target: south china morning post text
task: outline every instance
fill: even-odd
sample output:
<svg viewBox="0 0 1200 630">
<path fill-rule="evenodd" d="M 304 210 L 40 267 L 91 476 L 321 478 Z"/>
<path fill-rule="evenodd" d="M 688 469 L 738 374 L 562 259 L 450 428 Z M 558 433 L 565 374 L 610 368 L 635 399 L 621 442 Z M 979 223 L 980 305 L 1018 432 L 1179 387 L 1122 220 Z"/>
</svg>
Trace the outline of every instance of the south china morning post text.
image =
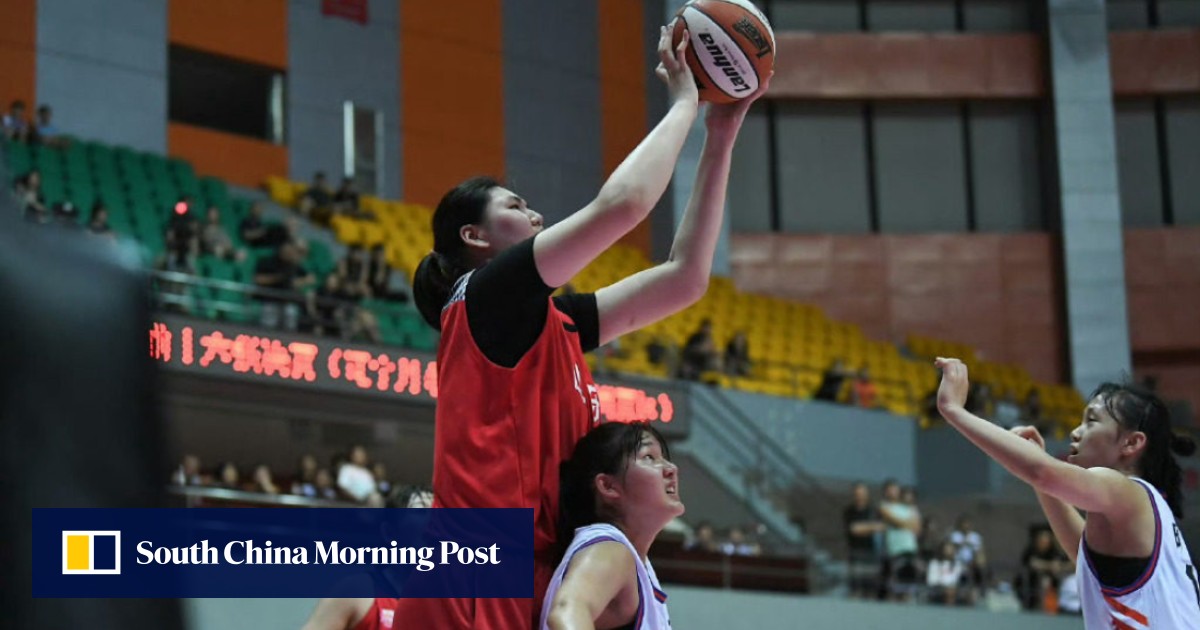
<svg viewBox="0 0 1200 630">
<path fill-rule="evenodd" d="M 454 541 L 444 540 L 436 546 L 400 546 L 394 539 L 386 546 L 365 547 L 344 546 L 338 541 L 313 541 L 312 546 L 276 546 L 269 540 L 259 544 L 252 540 L 228 541 L 221 550 L 206 539 L 187 547 L 156 547 L 152 541 L 137 542 L 137 564 L 183 565 L 187 564 L 270 565 L 305 565 L 309 564 L 358 565 L 411 565 L 418 571 L 429 571 L 440 565 L 500 564 L 499 545 L 495 543 L 486 547 L 465 547 Z"/>
<path fill-rule="evenodd" d="M 533 517 L 530 509 L 279 509 L 38 509 L 33 509 L 34 597 L 531 597 L 533 588 Z"/>
</svg>

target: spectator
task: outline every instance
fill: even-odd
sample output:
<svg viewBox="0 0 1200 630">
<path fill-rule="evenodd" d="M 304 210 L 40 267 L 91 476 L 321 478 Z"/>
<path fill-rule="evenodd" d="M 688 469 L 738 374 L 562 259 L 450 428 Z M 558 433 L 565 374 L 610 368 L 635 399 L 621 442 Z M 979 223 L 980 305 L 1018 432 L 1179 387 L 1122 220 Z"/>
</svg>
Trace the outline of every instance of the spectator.
<svg viewBox="0 0 1200 630">
<path fill-rule="evenodd" d="M 300 214 L 320 224 L 327 224 L 330 216 L 333 202 L 333 192 L 328 185 L 325 173 L 319 171 L 314 174 L 312 182 L 299 200 L 297 208 Z"/>
<path fill-rule="evenodd" d="M 220 221 L 220 209 L 214 205 L 207 209 L 206 220 L 200 231 L 199 237 L 200 241 L 200 248 L 203 253 L 222 259 L 240 262 L 244 260 L 246 255 L 245 251 L 235 247 L 231 237 Z"/>
<path fill-rule="evenodd" d="M 190 196 L 184 196 L 174 206 L 168 220 L 165 235 L 166 254 L 168 258 L 167 265 L 168 270 L 195 273 L 196 268 L 195 263 L 200 251 L 200 226 L 193 208 L 194 204 Z"/>
<path fill-rule="evenodd" d="M 315 282 L 315 278 L 301 266 L 305 253 L 293 243 L 286 243 L 281 245 L 275 255 L 260 259 L 256 266 L 254 279 L 257 286 L 271 290 L 260 295 L 260 299 L 263 303 L 261 325 L 273 328 L 283 327 L 293 332 L 298 329 L 301 304 L 308 302 L 306 298 L 296 293 L 310 286 Z"/>
<path fill-rule="evenodd" d="M 411 491 L 405 503 L 405 507 L 410 508 L 431 508 L 434 497 L 432 490 L 426 487 L 414 487 Z"/>
<path fill-rule="evenodd" d="M 841 359 L 835 359 L 828 369 L 824 374 L 822 381 L 814 397 L 815 399 L 836 402 L 839 400 L 841 390 L 843 385 L 847 378 L 853 375 L 852 371 L 846 369 Z"/>
<path fill-rule="evenodd" d="M 18 203 L 23 209 L 25 218 L 32 222 L 43 224 L 48 223 L 51 218 L 47 210 L 41 191 L 41 174 L 37 169 L 33 169 L 15 181 L 14 186 L 14 194 Z"/>
<path fill-rule="evenodd" d="M 733 376 L 748 376 L 751 371 L 751 365 L 748 346 L 748 340 L 744 331 L 737 331 L 726 346 L 724 358 L 724 366 L 726 374 Z"/>
<path fill-rule="evenodd" d="M 950 606 L 957 604 L 957 587 L 963 575 L 963 566 L 957 556 L 957 547 L 948 540 L 942 544 L 940 553 L 927 564 L 926 583 L 930 590 L 929 595 L 930 601 Z"/>
<path fill-rule="evenodd" d="M 702 521 L 695 528 L 692 539 L 684 545 L 685 549 L 694 551 L 710 553 L 718 553 L 720 550 L 720 545 L 716 539 L 715 531 L 710 522 Z"/>
<path fill-rule="evenodd" d="M 269 468 L 265 464 L 261 464 L 255 467 L 252 478 L 253 487 L 254 491 L 266 494 L 275 495 L 280 493 L 279 489 L 275 484 Z"/>
<path fill-rule="evenodd" d="M 895 480 L 887 480 L 883 487 L 883 498 L 879 507 L 879 512 L 886 525 L 884 536 L 884 547 L 886 558 L 884 583 L 888 596 L 897 600 L 906 600 L 911 593 L 913 585 L 917 582 L 919 569 L 917 562 L 918 542 L 917 538 L 921 528 L 920 516 L 915 506 L 902 501 L 900 487 Z"/>
<path fill-rule="evenodd" d="M 1008 394 L 1004 394 L 996 399 L 994 407 L 993 421 L 999 426 L 1010 429 L 1016 426 L 1020 425 L 1022 411 L 1020 407 L 1012 396 Z"/>
<path fill-rule="evenodd" d="M 25 113 L 25 103 L 21 100 L 13 100 L 10 105 L 9 111 L 0 120 L 0 129 L 7 140 L 18 142 L 26 142 L 30 139 L 31 127 Z"/>
<path fill-rule="evenodd" d="M 961 515 L 957 520 L 955 528 L 950 534 L 948 540 L 955 546 L 958 559 L 962 565 L 963 571 L 963 584 L 965 588 L 965 600 L 973 605 L 983 587 L 986 570 L 986 560 L 982 536 L 973 529 L 973 523 L 967 515 Z"/>
<path fill-rule="evenodd" d="M 71 229 L 79 229 L 80 227 L 78 220 L 78 213 L 74 205 L 70 202 L 65 201 L 54 204 L 54 220 L 59 226 Z"/>
<path fill-rule="evenodd" d="M 103 202 L 98 200 L 93 206 L 91 216 L 86 228 L 91 234 L 110 237 L 115 239 L 115 235 L 108 221 L 108 211 Z"/>
<path fill-rule="evenodd" d="M 713 371 L 718 371 L 720 367 L 720 358 L 712 334 L 712 322 L 708 319 L 704 319 L 699 328 L 687 341 L 683 348 L 678 377 L 687 380 L 700 380 L 702 373 Z"/>
<path fill-rule="evenodd" d="M 225 462 L 220 466 L 218 476 L 217 487 L 233 490 L 241 490 L 241 483 L 239 470 L 235 464 L 231 462 Z"/>
<path fill-rule="evenodd" d="M 1024 419 L 1023 423 L 1034 426 L 1041 426 L 1042 416 L 1042 407 L 1040 399 L 1040 394 L 1036 388 L 1031 388 L 1026 398 L 1024 406 Z"/>
<path fill-rule="evenodd" d="M 308 296 L 307 305 L 308 316 L 304 330 L 318 335 L 335 337 L 340 336 L 347 320 L 347 316 L 345 312 L 349 307 L 344 301 L 341 289 L 340 276 L 336 273 L 330 273 L 325 278 L 320 287 Z"/>
<path fill-rule="evenodd" d="M 984 418 L 992 418 L 994 414 L 994 410 L 995 402 L 988 384 L 979 382 L 973 382 L 970 388 L 966 407 L 971 413 Z"/>
<path fill-rule="evenodd" d="M 62 135 L 52 121 L 52 110 L 50 106 L 43 104 L 37 109 L 37 122 L 36 127 L 30 132 L 30 141 L 53 147 L 63 147 L 69 144 L 65 136 Z"/>
<path fill-rule="evenodd" d="M 318 470 L 318 464 L 315 456 L 308 454 L 304 454 L 300 458 L 296 475 L 291 487 L 291 494 L 309 497 L 317 497 L 316 477 Z"/>
<path fill-rule="evenodd" d="M 372 493 L 376 493 L 376 481 L 368 468 L 369 462 L 367 453 L 364 447 L 356 444 L 350 451 L 349 461 L 339 467 L 337 471 L 337 485 L 345 494 L 358 501 L 363 502 L 367 501 Z"/>
<path fill-rule="evenodd" d="M 1058 611 L 1059 615 L 1081 616 L 1082 612 L 1082 605 L 1079 590 L 1078 580 L 1073 566 L 1068 561 L 1063 563 L 1064 567 L 1064 573 L 1059 585 L 1058 594 Z"/>
<path fill-rule="evenodd" d="M 317 471 L 314 478 L 314 482 L 316 497 L 321 499 L 334 500 L 338 500 L 338 494 L 336 489 L 333 484 L 333 479 L 328 469 L 323 468 Z"/>
<path fill-rule="evenodd" d="M 877 511 L 870 503 L 869 489 L 864 482 L 856 482 L 853 487 L 851 504 L 844 509 L 843 518 L 848 547 L 848 572 L 850 593 L 851 597 L 871 598 L 877 593 L 878 587 L 876 582 L 880 572 L 880 565 L 876 542 L 876 537 L 886 529 Z"/>
<path fill-rule="evenodd" d="M 355 218 L 370 218 L 369 213 L 361 213 L 359 206 L 359 195 L 356 189 L 354 180 L 349 177 L 344 177 L 339 188 L 335 194 L 333 200 L 337 213 L 346 215 Z"/>
<path fill-rule="evenodd" d="M 206 480 L 202 474 L 200 461 L 197 456 L 190 454 L 185 454 L 182 458 L 179 466 L 172 476 L 172 481 L 175 485 L 186 486 L 200 486 L 205 485 Z"/>
<path fill-rule="evenodd" d="M 757 556 L 761 555 L 761 549 L 757 543 L 748 540 L 743 529 L 739 526 L 734 526 L 729 529 L 726 541 L 720 545 L 720 549 L 721 553 L 731 556 Z"/>
<path fill-rule="evenodd" d="M 1021 564 L 1022 572 L 1018 579 L 1018 591 L 1024 607 L 1028 610 L 1044 609 L 1047 596 L 1057 588 L 1059 575 L 1070 568 L 1070 563 L 1056 547 L 1052 533 L 1049 529 L 1041 527 L 1031 534 L 1031 540 L 1022 555 Z"/>
<path fill-rule="evenodd" d="M 653 365 L 659 366 L 665 369 L 666 374 L 674 374 L 678 372 L 679 353 L 677 347 L 671 340 L 660 335 L 654 335 L 645 348 L 647 355 L 647 360 Z"/>
<path fill-rule="evenodd" d="M 407 295 L 400 291 L 396 291 L 391 288 L 393 273 L 392 267 L 388 261 L 387 251 L 384 245 L 380 244 L 375 246 L 371 251 L 369 262 L 368 284 L 372 296 L 378 299 L 398 301 L 407 301 Z"/>
<path fill-rule="evenodd" d="M 858 373 L 857 377 L 853 383 L 851 391 L 853 404 L 862 408 L 872 409 L 878 406 L 877 388 L 871 379 L 869 371 L 865 366 Z"/>
<path fill-rule="evenodd" d="M 370 272 L 370 264 L 365 249 L 360 246 L 351 246 L 344 257 L 338 261 L 336 271 L 340 277 L 343 291 L 348 298 L 353 299 L 370 298 L 371 294 L 369 278 Z"/>
<path fill-rule="evenodd" d="M 268 229 L 262 220 L 263 210 L 261 202 L 254 202 L 251 206 L 249 212 L 239 225 L 239 231 L 243 242 L 253 247 L 261 247 L 278 244 L 276 243 L 268 243 Z"/>
<path fill-rule="evenodd" d="M 393 488 L 392 483 L 387 479 L 386 468 L 383 462 L 377 461 L 372 464 L 371 471 L 376 481 L 377 487 L 377 491 L 380 496 L 388 496 Z"/>
</svg>

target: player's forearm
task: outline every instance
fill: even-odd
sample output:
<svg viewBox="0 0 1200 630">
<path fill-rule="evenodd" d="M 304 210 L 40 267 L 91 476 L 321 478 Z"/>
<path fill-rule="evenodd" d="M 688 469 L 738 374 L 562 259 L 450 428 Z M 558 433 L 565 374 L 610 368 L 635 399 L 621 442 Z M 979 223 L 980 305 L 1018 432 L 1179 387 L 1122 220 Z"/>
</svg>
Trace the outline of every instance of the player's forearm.
<svg viewBox="0 0 1200 630">
<path fill-rule="evenodd" d="M 604 205 L 628 210 L 638 222 L 649 214 L 664 192 L 672 177 L 679 154 L 696 117 L 697 107 L 694 103 L 676 102 L 656 126 L 616 169 L 602 187 L 598 197 Z"/>
<path fill-rule="evenodd" d="M 1072 506 L 1057 498 L 1037 490 L 1036 495 L 1038 500 L 1055 536 L 1063 550 L 1071 560 L 1075 561 L 1085 522 L 1079 512 Z"/>
<path fill-rule="evenodd" d="M 677 274 L 707 284 L 723 220 L 728 181 L 731 165 L 733 136 L 722 134 L 719 138 L 710 134 L 706 139 L 699 163 L 690 199 L 677 229 L 669 259 L 677 268 Z"/>
<path fill-rule="evenodd" d="M 1004 429 L 967 411 L 961 407 L 938 408 L 942 416 L 964 436 L 1012 474 L 1037 488 L 1045 471 L 1054 463 L 1053 458 L 1036 446 Z"/>
</svg>

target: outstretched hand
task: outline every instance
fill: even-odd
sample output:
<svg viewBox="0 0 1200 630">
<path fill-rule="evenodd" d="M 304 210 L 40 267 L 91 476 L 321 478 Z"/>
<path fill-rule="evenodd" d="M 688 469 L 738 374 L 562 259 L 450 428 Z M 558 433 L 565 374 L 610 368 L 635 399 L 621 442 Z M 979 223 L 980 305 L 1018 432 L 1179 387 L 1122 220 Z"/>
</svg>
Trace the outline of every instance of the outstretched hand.
<svg viewBox="0 0 1200 630">
<path fill-rule="evenodd" d="M 1045 451 L 1045 442 L 1038 429 L 1032 426 L 1018 426 L 1009 430 L 1014 434 L 1032 443 Z"/>
<path fill-rule="evenodd" d="M 761 82 L 758 89 L 750 95 L 740 100 L 725 104 L 713 104 L 709 107 L 705 121 L 709 130 L 718 129 L 738 130 L 743 122 L 750 106 L 768 91 L 771 80 L 774 74 L 773 69 L 768 76 Z"/>
<path fill-rule="evenodd" d="M 656 74 L 667 86 L 670 100 L 672 104 L 683 102 L 698 105 L 698 90 L 695 80 L 686 60 L 686 52 L 691 34 L 685 29 L 678 45 L 673 47 L 672 42 L 674 29 L 672 25 L 660 27 L 660 39 L 658 45 L 658 51 L 660 62 L 656 69 Z"/>
<path fill-rule="evenodd" d="M 968 368 L 960 359 L 939 357 L 935 360 L 935 364 L 942 372 L 942 379 L 937 394 L 937 406 L 943 416 L 962 411 L 965 407 L 969 391 Z"/>
</svg>

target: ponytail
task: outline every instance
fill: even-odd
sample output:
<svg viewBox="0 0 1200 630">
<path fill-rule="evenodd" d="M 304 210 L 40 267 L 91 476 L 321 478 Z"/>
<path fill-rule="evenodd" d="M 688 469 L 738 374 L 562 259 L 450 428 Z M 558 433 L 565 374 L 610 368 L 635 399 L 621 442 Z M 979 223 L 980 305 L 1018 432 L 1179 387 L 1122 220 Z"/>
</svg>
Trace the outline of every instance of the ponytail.
<svg viewBox="0 0 1200 630">
<path fill-rule="evenodd" d="M 426 323 L 435 329 L 441 330 L 441 311 L 450 298 L 454 284 L 467 270 L 435 251 L 424 257 L 415 271 L 412 285 L 414 300 L 419 311 Z"/>
<path fill-rule="evenodd" d="M 455 282 L 464 274 L 474 268 L 469 252 L 460 235 L 461 226 L 483 223 L 492 189 L 502 185 L 499 181 L 490 177 L 475 177 L 462 182 L 443 196 L 432 217 L 433 251 L 422 259 L 414 273 L 413 282 L 413 294 L 417 307 L 423 318 L 431 327 L 440 330 L 441 311 L 449 299 Z"/>
</svg>

